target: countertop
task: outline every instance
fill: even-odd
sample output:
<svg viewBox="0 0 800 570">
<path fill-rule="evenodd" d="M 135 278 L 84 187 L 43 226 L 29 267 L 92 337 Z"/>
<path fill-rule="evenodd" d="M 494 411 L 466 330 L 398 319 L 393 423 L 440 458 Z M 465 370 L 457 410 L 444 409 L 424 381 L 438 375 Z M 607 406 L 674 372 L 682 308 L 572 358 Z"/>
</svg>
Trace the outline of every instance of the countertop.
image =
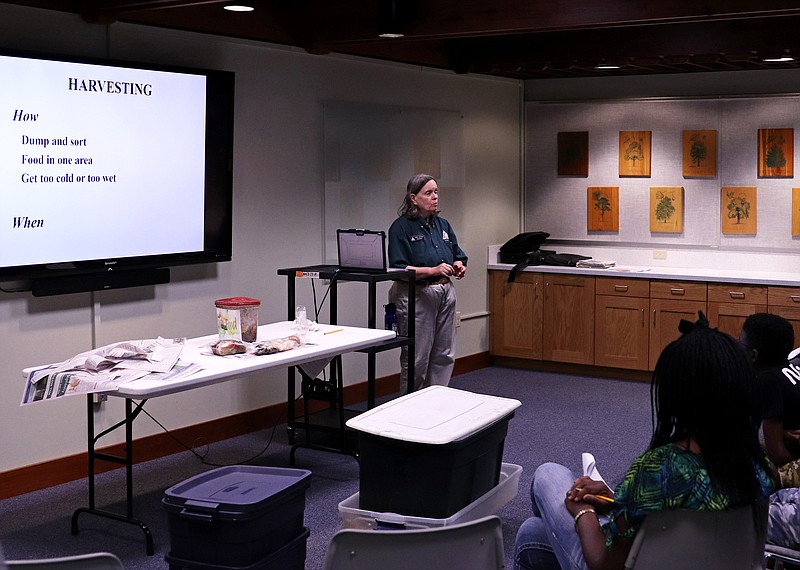
<svg viewBox="0 0 800 570">
<path fill-rule="evenodd" d="M 691 262 L 702 263 L 704 259 L 708 262 L 706 267 L 686 264 L 685 266 L 647 265 L 631 265 L 615 262 L 614 266 L 606 269 L 582 268 L 542 265 L 526 267 L 523 271 L 545 273 L 569 274 L 583 276 L 654 279 L 678 281 L 695 281 L 742 284 L 749 285 L 800 286 L 800 256 L 773 256 L 766 259 L 750 259 L 746 256 L 707 252 L 694 260 L 690 255 L 680 255 L 681 259 Z M 624 251 L 605 248 L 594 251 L 590 248 L 569 247 L 571 248 L 557 248 L 559 252 L 579 253 L 600 260 L 616 260 L 627 257 L 635 257 Z M 515 265 L 496 262 L 499 246 L 489 246 L 487 269 L 510 271 Z M 725 267 L 713 267 L 721 264 Z"/>
</svg>

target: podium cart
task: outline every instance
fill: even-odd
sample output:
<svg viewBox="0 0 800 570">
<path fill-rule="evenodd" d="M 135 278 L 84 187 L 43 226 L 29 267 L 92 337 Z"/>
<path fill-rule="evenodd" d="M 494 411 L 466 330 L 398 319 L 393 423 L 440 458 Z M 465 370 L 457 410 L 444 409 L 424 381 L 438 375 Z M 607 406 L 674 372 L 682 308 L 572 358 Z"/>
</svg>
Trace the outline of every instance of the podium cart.
<svg viewBox="0 0 800 570">
<path fill-rule="evenodd" d="M 287 430 L 291 447 L 290 464 L 294 466 L 296 450 L 300 447 L 346 454 L 358 458 L 357 433 L 345 426 L 346 421 L 363 411 L 345 409 L 341 354 L 331 359 L 329 379 L 325 380 L 309 377 L 300 366 L 289 367 L 287 375 L 289 408 L 287 420 Z M 399 270 L 383 272 L 363 272 L 342 270 L 336 265 L 315 265 L 309 266 L 279 269 L 277 273 L 287 277 L 287 319 L 293 320 L 295 316 L 297 279 L 321 279 L 330 281 L 329 296 L 329 324 L 338 324 L 338 297 L 337 288 L 339 282 L 360 282 L 365 284 L 367 289 L 367 320 L 369 328 L 374 329 L 378 327 L 376 283 L 390 281 L 405 281 L 408 288 L 408 307 L 409 315 L 407 336 L 399 336 L 358 351 L 367 354 L 367 410 L 375 407 L 376 353 L 408 346 L 408 378 L 414 378 L 415 296 L 415 272 L 411 270 Z M 296 399 L 296 381 L 299 374 L 303 401 L 303 417 L 297 417 L 293 403 Z M 310 404 L 315 401 L 325 402 L 327 406 L 319 410 L 312 410 Z M 297 430 L 303 430 L 303 439 L 299 440 Z M 414 389 L 410 381 L 409 390 Z"/>
</svg>

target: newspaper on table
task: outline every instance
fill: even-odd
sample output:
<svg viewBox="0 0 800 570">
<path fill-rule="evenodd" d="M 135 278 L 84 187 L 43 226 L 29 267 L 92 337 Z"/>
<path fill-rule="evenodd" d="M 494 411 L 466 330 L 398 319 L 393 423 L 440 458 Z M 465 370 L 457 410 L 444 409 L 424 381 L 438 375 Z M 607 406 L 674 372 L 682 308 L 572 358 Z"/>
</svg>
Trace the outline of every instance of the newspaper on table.
<svg viewBox="0 0 800 570">
<path fill-rule="evenodd" d="M 183 348 L 183 339 L 165 339 L 160 337 L 156 339 L 133 340 L 108 345 L 79 354 L 66 361 L 35 370 L 29 373 L 22 399 L 21 405 L 73 395 L 116 391 L 120 385 L 152 374 L 165 380 L 172 380 L 189 375 L 201 369 L 195 364 L 180 363 L 179 358 Z"/>
</svg>

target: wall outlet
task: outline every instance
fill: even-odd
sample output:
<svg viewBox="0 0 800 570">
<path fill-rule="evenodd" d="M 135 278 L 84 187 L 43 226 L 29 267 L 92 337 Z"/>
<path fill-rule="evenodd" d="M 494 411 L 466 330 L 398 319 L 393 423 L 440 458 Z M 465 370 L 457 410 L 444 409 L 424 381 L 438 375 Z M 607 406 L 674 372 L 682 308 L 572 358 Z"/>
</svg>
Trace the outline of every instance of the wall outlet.
<svg viewBox="0 0 800 570">
<path fill-rule="evenodd" d="M 667 250 L 655 249 L 657 250 L 653 250 L 653 259 L 659 260 L 663 260 L 667 259 Z"/>
<path fill-rule="evenodd" d="M 92 396 L 92 400 L 93 404 L 100 404 L 103 402 L 107 401 L 109 395 L 105 394 L 94 393 Z"/>
<path fill-rule="evenodd" d="M 456 312 L 455 321 L 455 325 L 456 327 L 460 327 L 461 325 L 461 312 L 459 311 Z"/>
</svg>

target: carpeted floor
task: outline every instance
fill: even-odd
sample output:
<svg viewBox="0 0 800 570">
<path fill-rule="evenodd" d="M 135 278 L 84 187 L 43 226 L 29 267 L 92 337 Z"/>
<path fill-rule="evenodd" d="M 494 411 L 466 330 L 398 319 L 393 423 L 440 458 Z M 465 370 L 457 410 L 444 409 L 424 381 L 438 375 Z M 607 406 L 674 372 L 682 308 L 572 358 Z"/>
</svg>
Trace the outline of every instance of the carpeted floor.
<svg viewBox="0 0 800 570">
<path fill-rule="evenodd" d="M 507 568 L 511 568 L 514 538 L 517 528 L 530 514 L 529 488 L 533 471 L 541 462 L 556 461 L 578 471 L 581 452 L 592 451 L 603 476 L 612 485 L 619 481 L 633 458 L 646 448 L 651 432 L 649 384 L 493 367 L 454 377 L 450 387 L 517 399 L 523 402 L 508 426 L 503 461 L 523 466 L 518 495 L 498 513 L 502 519 Z M 84 514 L 79 517 L 80 534 L 70 535 L 70 517 L 76 508 L 87 505 L 87 483 L 86 479 L 0 501 L 0 543 L 7 559 L 43 558 L 106 550 L 117 554 L 128 569 L 168 568 L 164 556 L 170 552 L 170 541 L 166 510 L 161 502 L 165 488 L 215 466 L 203 464 L 188 451 L 134 466 L 134 515 L 147 523 L 154 534 L 155 555 L 145 555 L 144 535 L 138 527 Z M 359 464 L 350 456 L 299 449 L 296 467 L 312 471 L 311 484 L 306 495 L 305 526 L 311 529 L 307 544 L 306 570 L 320 569 L 331 537 L 341 526 L 338 504 L 358 491 Z M 218 464 L 237 464 L 265 448 L 272 430 L 264 430 L 210 445 L 206 461 Z M 98 476 L 97 506 L 124 513 L 124 473 L 120 469 Z M 289 467 L 289 450 L 285 426 L 278 426 L 268 449 L 250 464 Z"/>
</svg>

